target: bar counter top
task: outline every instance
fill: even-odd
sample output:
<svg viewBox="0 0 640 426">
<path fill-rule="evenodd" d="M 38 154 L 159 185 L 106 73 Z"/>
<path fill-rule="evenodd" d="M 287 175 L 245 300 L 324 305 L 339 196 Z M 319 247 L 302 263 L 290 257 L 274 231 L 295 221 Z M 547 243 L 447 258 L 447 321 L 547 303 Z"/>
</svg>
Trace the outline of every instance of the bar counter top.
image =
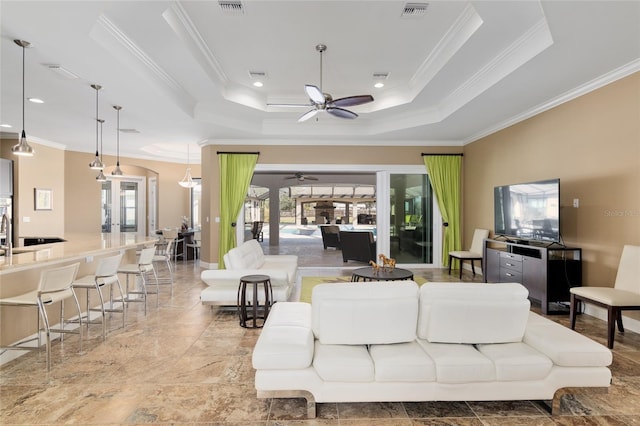
<svg viewBox="0 0 640 426">
<path fill-rule="evenodd" d="M 64 236 L 65 242 L 54 243 L 14 248 L 12 256 L 0 256 L 0 276 L 7 274 L 58 263 L 114 251 L 131 249 L 142 245 L 155 243 L 156 237 L 143 237 L 128 233 L 103 233 L 101 234 L 72 234 Z"/>
</svg>

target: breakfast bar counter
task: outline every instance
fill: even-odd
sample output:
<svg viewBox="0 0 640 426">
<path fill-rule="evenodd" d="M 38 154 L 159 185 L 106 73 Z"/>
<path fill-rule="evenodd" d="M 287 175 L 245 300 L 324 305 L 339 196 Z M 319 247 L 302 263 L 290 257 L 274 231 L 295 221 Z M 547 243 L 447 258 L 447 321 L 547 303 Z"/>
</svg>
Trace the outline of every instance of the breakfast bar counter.
<svg viewBox="0 0 640 426">
<path fill-rule="evenodd" d="M 98 259 L 120 252 L 124 253 L 123 262 L 130 262 L 135 261 L 135 251 L 141 247 L 155 244 L 156 238 L 123 233 L 103 234 L 77 234 L 64 236 L 65 242 L 14 248 L 12 256 L 0 256 L 0 298 L 16 296 L 37 289 L 40 275 L 43 270 L 79 262 L 78 278 L 84 275 L 94 274 Z M 35 333 L 37 326 L 35 310 L 3 306 L 0 310 L 0 346 L 5 346 Z M 86 308 L 82 303 L 84 295 L 78 294 L 82 310 Z M 66 312 L 74 312 L 74 309 L 65 309 Z"/>
</svg>

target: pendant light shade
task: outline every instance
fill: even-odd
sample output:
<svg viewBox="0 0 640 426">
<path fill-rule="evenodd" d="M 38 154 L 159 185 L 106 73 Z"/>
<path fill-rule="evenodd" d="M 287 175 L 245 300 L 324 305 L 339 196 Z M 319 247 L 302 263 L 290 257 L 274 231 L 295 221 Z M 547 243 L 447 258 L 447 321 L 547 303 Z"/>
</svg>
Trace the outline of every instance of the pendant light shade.
<svg viewBox="0 0 640 426">
<path fill-rule="evenodd" d="M 97 170 L 103 170 L 104 166 L 101 160 L 98 147 L 98 132 L 99 120 L 98 99 L 98 95 L 99 91 L 102 87 L 96 84 L 92 84 L 91 87 L 96 90 L 96 151 L 94 160 L 89 164 L 90 169 Z"/>
<path fill-rule="evenodd" d="M 123 174 L 122 170 L 120 169 L 119 154 L 119 134 L 120 130 L 119 121 L 120 109 L 121 111 L 122 107 L 117 105 L 112 106 L 117 112 L 117 162 L 116 167 L 112 172 L 111 174 L 115 176 L 122 176 Z"/>
<path fill-rule="evenodd" d="M 102 141 L 102 130 L 103 124 L 105 120 L 100 119 L 96 119 L 99 124 L 100 130 L 100 152 L 103 152 Z M 96 178 L 97 183 L 98 182 L 104 182 L 107 180 L 105 175 L 104 174 L 102 168 Z M 103 164 L 102 157 L 100 154 L 99 160 L 101 164 Z"/>
<path fill-rule="evenodd" d="M 189 165 L 189 156 L 190 158 L 189 146 L 187 146 L 188 149 L 187 166 L 186 172 L 184 178 L 180 181 L 177 183 L 181 186 L 185 188 L 192 188 L 196 186 L 197 186 L 197 182 L 195 182 L 192 178 Z"/>
<path fill-rule="evenodd" d="M 29 42 L 22 40 L 14 40 L 15 43 L 22 48 L 23 53 L 22 58 L 22 126 L 22 130 L 19 141 L 16 145 L 12 146 L 11 150 L 13 154 L 21 156 L 33 156 L 35 152 L 33 148 L 27 143 L 25 128 L 25 95 L 25 48 L 30 46 Z"/>
</svg>

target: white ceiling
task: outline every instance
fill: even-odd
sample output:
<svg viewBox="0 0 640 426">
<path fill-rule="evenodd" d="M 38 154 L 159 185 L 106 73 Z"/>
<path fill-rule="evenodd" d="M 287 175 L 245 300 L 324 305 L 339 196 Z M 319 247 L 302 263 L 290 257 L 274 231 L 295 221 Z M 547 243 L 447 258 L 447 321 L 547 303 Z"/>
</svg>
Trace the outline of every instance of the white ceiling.
<svg viewBox="0 0 640 426">
<path fill-rule="evenodd" d="M 33 43 L 26 51 L 26 97 L 42 98 L 45 104 L 26 103 L 26 131 L 29 138 L 40 143 L 54 142 L 70 150 L 93 152 L 96 142 L 94 82 L 104 87 L 99 94 L 99 114 L 104 122 L 104 153 L 116 154 L 116 113 L 112 106 L 121 104 L 120 128 L 135 129 L 140 133 L 120 133 L 121 155 L 184 162 L 190 146 L 191 161 L 198 161 L 198 144 L 275 144 L 462 145 L 640 69 L 640 1 L 430 1 L 424 16 L 401 17 L 405 1 L 243 1 L 243 14 L 226 14 L 216 1 L 0 1 L 1 25 L 1 123 L 14 126 L 2 132 L 19 132 L 22 127 L 22 49 L 12 41 L 19 38 Z M 308 103 L 303 84 L 320 85 L 320 60 L 315 45 L 325 43 L 322 89 L 336 98 L 371 93 L 375 102 L 350 108 L 361 116 L 353 121 L 324 114 L 301 124 L 296 119 L 308 109 L 266 107 L 267 103 Z M 72 80 L 52 72 L 45 64 L 58 64 L 79 77 Z M 389 72 L 384 88 L 374 89 L 373 73 Z M 250 71 L 266 72 L 262 88 L 254 87 Z"/>
</svg>

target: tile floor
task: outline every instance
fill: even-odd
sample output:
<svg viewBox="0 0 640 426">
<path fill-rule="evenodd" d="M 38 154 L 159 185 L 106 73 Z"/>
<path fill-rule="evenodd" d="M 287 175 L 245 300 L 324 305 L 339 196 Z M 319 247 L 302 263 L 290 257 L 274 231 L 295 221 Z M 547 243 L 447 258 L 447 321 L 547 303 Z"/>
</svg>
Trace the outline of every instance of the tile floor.
<svg viewBox="0 0 640 426">
<path fill-rule="evenodd" d="M 114 314 L 106 341 L 100 339 L 100 325 L 92 325 L 84 341 L 84 352 L 78 355 L 77 336 L 68 337 L 64 343 L 56 342 L 53 347 L 51 373 L 46 373 L 44 351 L 31 352 L 0 367 L 0 424 L 150 424 L 287 425 L 495 425 L 640 425 L 640 335 L 630 332 L 617 337 L 612 368 L 614 382 L 608 392 L 580 389 L 571 397 L 564 397 L 562 415 L 552 417 L 537 403 L 528 401 L 510 402 L 462 402 L 319 404 L 317 419 L 306 420 L 304 399 L 256 399 L 250 353 L 261 330 L 239 328 L 235 311 L 209 308 L 200 304 L 198 295 L 205 286 L 200 282 L 198 266 L 191 261 L 178 263 L 174 297 L 169 297 L 169 288 L 163 288 L 158 309 L 152 296 L 148 315 L 144 316 L 141 304 L 130 304 L 126 327 L 121 328 L 120 317 Z M 578 330 L 600 342 L 605 342 L 605 323 L 594 318 L 581 317 Z M 325 268 L 301 268 L 301 275 L 344 275 L 350 272 L 340 267 Z M 439 268 L 413 271 L 432 281 L 449 279 L 447 273 Z M 465 271 L 464 280 L 480 280 Z M 567 316 L 553 318 L 567 325 Z"/>
</svg>

